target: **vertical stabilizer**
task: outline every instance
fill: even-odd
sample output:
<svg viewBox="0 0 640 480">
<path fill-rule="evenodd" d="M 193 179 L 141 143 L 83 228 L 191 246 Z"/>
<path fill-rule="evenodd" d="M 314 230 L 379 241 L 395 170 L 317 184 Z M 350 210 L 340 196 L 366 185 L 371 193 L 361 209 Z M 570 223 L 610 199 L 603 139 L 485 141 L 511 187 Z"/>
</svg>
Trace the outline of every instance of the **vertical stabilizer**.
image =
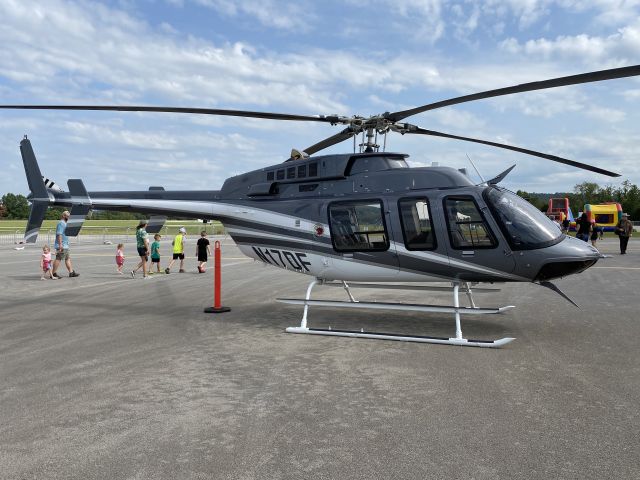
<svg viewBox="0 0 640 480">
<path fill-rule="evenodd" d="M 88 193 L 81 179 L 69 179 L 67 183 L 72 199 L 73 204 L 70 213 L 70 217 L 67 223 L 65 234 L 70 237 L 74 237 L 78 235 L 89 212 L 91 207 L 91 202 L 89 198 Z"/>
<path fill-rule="evenodd" d="M 48 201 L 32 201 L 31 209 L 23 241 L 25 243 L 35 243 L 48 208 Z"/>
<path fill-rule="evenodd" d="M 49 196 L 34 153 L 30 142 L 25 135 L 24 139 L 20 143 L 20 149 L 29 188 L 31 193 L 30 198 L 32 205 L 24 237 L 24 243 L 35 243 L 49 204 Z"/>
<path fill-rule="evenodd" d="M 42 200 L 47 199 L 48 202 L 49 197 L 34 153 L 30 142 L 25 135 L 25 137 L 20 143 L 20 148 L 28 184 L 30 190 L 33 198 Z"/>
</svg>

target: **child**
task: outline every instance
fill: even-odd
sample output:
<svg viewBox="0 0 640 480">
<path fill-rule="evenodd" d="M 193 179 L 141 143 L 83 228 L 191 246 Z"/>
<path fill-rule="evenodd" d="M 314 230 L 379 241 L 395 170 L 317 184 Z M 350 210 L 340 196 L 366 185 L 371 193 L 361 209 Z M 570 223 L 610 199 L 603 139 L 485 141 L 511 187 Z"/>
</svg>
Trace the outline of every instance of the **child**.
<svg viewBox="0 0 640 480">
<path fill-rule="evenodd" d="M 178 235 L 175 236 L 172 242 L 173 250 L 173 257 L 165 271 L 166 274 L 169 274 L 171 268 L 177 259 L 180 259 L 180 266 L 179 273 L 184 273 L 184 257 L 185 259 L 184 251 L 184 247 L 186 236 L 186 230 L 184 227 L 180 227 Z"/>
<path fill-rule="evenodd" d="M 206 231 L 201 231 L 201 238 L 197 242 L 196 255 L 199 263 L 197 268 L 199 273 L 205 273 L 205 265 L 208 259 L 208 254 L 210 254 L 210 241 L 206 238 L 207 234 Z"/>
<path fill-rule="evenodd" d="M 117 245 L 116 258 L 117 270 L 119 274 L 123 274 L 122 270 L 124 265 L 125 256 L 124 255 L 124 244 L 120 243 Z"/>
<path fill-rule="evenodd" d="M 41 280 L 45 280 L 47 277 L 51 279 L 57 280 L 57 277 L 52 276 L 52 270 L 51 253 L 49 245 L 44 245 L 42 250 L 43 250 L 41 257 L 40 263 L 41 269 Z"/>
<path fill-rule="evenodd" d="M 161 273 L 160 264 L 160 253 L 159 253 L 161 234 L 154 234 L 154 241 L 151 245 L 151 264 L 149 268 L 149 274 L 153 274 L 152 267 L 155 262 L 157 269 L 157 273 Z"/>
</svg>

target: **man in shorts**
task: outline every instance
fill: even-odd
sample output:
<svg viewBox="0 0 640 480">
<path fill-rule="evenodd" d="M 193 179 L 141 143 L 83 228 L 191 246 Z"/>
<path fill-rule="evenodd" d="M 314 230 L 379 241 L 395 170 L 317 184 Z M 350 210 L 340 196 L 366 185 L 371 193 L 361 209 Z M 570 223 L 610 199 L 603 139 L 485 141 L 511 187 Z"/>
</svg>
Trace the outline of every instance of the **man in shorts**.
<svg viewBox="0 0 640 480">
<path fill-rule="evenodd" d="M 52 270 L 52 276 L 56 278 L 61 278 L 57 273 L 61 261 L 63 260 L 71 278 L 80 276 L 73 270 L 69 252 L 69 247 L 68 238 L 65 233 L 66 231 L 67 223 L 70 217 L 70 211 L 64 211 L 56 228 L 56 233 L 54 246 L 56 254 Z"/>
<path fill-rule="evenodd" d="M 172 242 L 173 248 L 173 256 L 171 261 L 165 271 L 166 274 L 169 274 L 171 268 L 177 259 L 180 259 L 180 266 L 179 273 L 184 273 L 184 257 L 185 259 L 184 250 L 184 241 L 186 237 L 186 230 L 184 227 L 180 227 L 178 235 L 177 234 Z"/>
</svg>

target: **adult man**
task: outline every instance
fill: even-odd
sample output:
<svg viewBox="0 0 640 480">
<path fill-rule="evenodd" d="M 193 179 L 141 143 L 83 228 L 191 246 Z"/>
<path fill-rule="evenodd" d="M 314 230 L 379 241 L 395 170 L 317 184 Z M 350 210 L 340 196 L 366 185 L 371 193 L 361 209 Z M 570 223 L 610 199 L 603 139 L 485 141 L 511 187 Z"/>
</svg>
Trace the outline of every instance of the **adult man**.
<svg viewBox="0 0 640 480">
<path fill-rule="evenodd" d="M 69 252 L 69 247 L 68 238 L 65 233 L 68 220 L 70 217 L 70 211 L 64 211 L 56 228 L 56 235 L 54 245 L 56 252 L 56 257 L 53 264 L 52 275 L 57 278 L 61 278 L 57 273 L 61 260 L 65 260 L 65 265 L 69 273 L 69 277 L 77 277 L 80 275 L 73 270 Z"/>
<path fill-rule="evenodd" d="M 627 213 L 623 213 L 621 220 L 617 224 L 615 228 L 615 233 L 619 236 L 620 244 L 620 248 L 621 254 L 626 254 L 627 245 L 629 240 L 629 237 L 632 236 L 633 226 L 631 222 Z"/>
<path fill-rule="evenodd" d="M 171 268 L 176 260 L 180 258 L 180 266 L 179 273 L 185 273 L 184 266 L 184 240 L 186 236 L 186 230 L 184 227 L 180 227 L 179 232 L 175 237 L 172 242 L 173 248 L 173 256 L 171 261 L 165 271 L 166 274 L 169 274 Z"/>
</svg>

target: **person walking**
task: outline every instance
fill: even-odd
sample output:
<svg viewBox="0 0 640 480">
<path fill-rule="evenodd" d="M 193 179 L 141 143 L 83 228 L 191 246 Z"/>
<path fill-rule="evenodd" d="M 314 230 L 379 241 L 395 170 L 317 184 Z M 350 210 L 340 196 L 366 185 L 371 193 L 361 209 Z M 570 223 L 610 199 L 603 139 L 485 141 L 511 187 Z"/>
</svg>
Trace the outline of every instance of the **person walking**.
<svg viewBox="0 0 640 480">
<path fill-rule="evenodd" d="M 143 269 L 143 278 L 148 278 L 147 271 L 147 266 L 149 251 L 149 247 L 148 234 L 145 229 L 148 222 L 142 219 L 136 229 L 136 241 L 138 254 L 140 257 L 140 261 L 134 270 L 131 271 L 131 275 L 134 279 L 137 271 L 141 268 Z"/>
<path fill-rule="evenodd" d="M 158 232 L 154 236 L 154 241 L 151 245 L 151 262 L 149 266 L 149 274 L 153 274 L 153 265 L 156 265 L 157 274 L 161 272 L 160 265 L 160 242 L 161 236 Z"/>
<path fill-rule="evenodd" d="M 201 231 L 201 238 L 197 242 L 196 255 L 199 263 L 197 268 L 199 273 L 205 273 L 206 263 L 208 260 L 208 255 L 210 255 L 210 243 L 207 237 L 206 231 Z"/>
<path fill-rule="evenodd" d="M 596 247 L 597 240 L 599 239 L 599 234 L 601 227 L 599 227 L 595 221 L 595 219 L 592 224 L 592 230 L 590 238 L 592 246 Z"/>
<path fill-rule="evenodd" d="M 632 235 L 633 230 L 633 226 L 631 222 L 627 213 L 623 213 L 621 219 L 616 225 L 615 230 L 615 234 L 619 236 L 620 246 L 620 250 L 621 254 L 626 254 L 627 247 L 629 239 Z"/>
<path fill-rule="evenodd" d="M 71 278 L 80 276 L 73 269 L 71 259 L 70 259 L 68 238 L 65 233 L 66 231 L 67 223 L 70 217 L 70 211 L 64 211 L 61 216 L 61 220 L 57 223 L 54 247 L 56 251 L 56 256 L 53 264 L 52 277 L 61 278 L 57 273 L 61 261 L 63 260 Z"/>
<path fill-rule="evenodd" d="M 576 225 L 577 231 L 576 238 L 585 241 L 583 242 L 588 242 L 590 237 L 591 228 L 591 224 L 586 213 L 582 213 L 582 216 L 577 220 Z"/>
<path fill-rule="evenodd" d="M 186 237 L 186 230 L 184 227 L 180 227 L 179 232 L 174 238 L 172 242 L 173 248 L 173 254 L 172 259 L 169 264 L 165 271 L 166 274 L 169 274 L 171 268 L 177 259 L 180 259 L 180 266 L 179 273 L 184 273 L 184 257 L 185 259 L 184 250 L 184 241 Z"/>
<path fill-rule="evenodd" d="M 569 233 L 570 223 L 569 219 L 565 216 L 565 217 L 562 222 L 562 229 L 563 233 L 567 234 Z"/>
</svg>

